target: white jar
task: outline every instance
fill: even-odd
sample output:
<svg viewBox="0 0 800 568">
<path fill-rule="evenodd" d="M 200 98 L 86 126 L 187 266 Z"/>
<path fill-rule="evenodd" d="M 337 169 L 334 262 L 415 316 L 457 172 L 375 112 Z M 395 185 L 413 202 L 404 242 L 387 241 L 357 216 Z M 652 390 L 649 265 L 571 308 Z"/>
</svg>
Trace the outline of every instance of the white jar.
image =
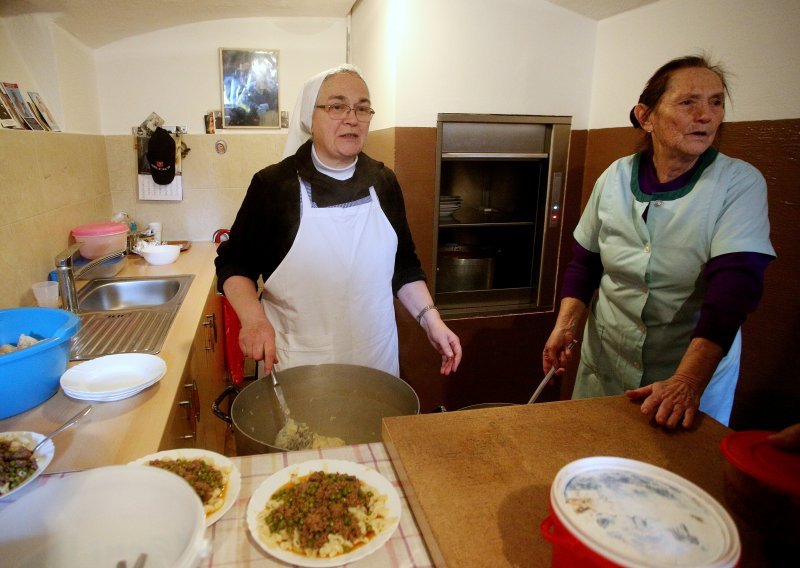
<svg viewBox="0 0 800 568">
<path fill-rule="evenodd" d="M 162 240 L 162 226 L 160 222 L 153 222 L 148 224 L 148 229 L 155 241 L 160 243 Z"/>
</svg>

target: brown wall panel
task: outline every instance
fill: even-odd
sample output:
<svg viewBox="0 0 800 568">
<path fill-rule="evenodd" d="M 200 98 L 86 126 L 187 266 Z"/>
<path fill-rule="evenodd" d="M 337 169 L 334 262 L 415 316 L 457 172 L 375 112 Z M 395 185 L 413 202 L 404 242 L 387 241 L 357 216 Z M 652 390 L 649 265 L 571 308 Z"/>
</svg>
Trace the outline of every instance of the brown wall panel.
<svg viewBox="0 0 800 568">
<path fill-rule="evenodd" d="M 766 271 L 764 295 L 758 308 L 748 319 L 743 328 L 743 351 L 741 371 L 732 420 L 733 427 L 775 429 L 800 421 L 800 278 L 800 185 L 800 119 L 788 120 L 726 123 L 719 146 L 722 152 L 747 161 L 759 169 L 767 181 L 772 244 L 778 256 Z"/>
<path fill-rule="evenodd" d="M 364 152 L 374 159 L 382 162 L 393 170 L 395 166 L 395 128 L 389 128 L 380 130 L 370 131 L 364 148 Z"/>
<path fill-rule="evenodd" d="M 433 251 L 433 235 L 434 217 L 436 128 L 396 128 L 396 173 L 403 189 L 407 215 L 419 257 L 426 272 L 430 276 L 434 266 Z"/>
</svg>

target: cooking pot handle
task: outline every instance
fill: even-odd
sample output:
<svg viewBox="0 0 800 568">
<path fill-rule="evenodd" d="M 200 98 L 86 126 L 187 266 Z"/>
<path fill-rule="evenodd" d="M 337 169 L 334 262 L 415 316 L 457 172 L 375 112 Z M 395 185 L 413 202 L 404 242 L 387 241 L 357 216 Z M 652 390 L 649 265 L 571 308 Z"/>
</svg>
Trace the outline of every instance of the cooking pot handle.
<svg viewBox="0 0 800 568">
<path fill-rule="evenodd" d="M 218 418 L 232 425 L 232 418 L 230 414 L 222 410 L 221 406 L 224 401 L 229 398 L 232 400 L 239 392 L 235 386 L 230 385 L 212 402 L 212 411 Z"/>
</svg>

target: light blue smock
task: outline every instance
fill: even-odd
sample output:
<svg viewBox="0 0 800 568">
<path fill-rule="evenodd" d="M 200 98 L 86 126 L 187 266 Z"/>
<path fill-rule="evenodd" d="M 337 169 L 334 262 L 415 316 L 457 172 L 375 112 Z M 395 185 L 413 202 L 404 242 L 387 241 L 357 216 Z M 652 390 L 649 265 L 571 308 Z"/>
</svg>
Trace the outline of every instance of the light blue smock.
<svg viewBox="0 0 800 568">
<path fill-rule="evenodd" d="M 745 251 L 776 255 L 769 239 L 766 182 L 758 170 L 746 162 L 728 157 L 712 148 L 704 152 L 696 172 L 683 188 L 650 196 L 642 193 L 638 185 L 638 154 L 616 160 L 599 178 L 574 233 L 575 240 L 587 250 L 600 254 L 604 269 L 598 293 L 592 302 L 586 325 L 573 398 L 614 395 L 672 377 L 685 352 L 697 323 L 706 287 L 704 271 L 708 259 L 724 254 Z M 718 366 L 701 400 L 700 409 L 724 424 L 728 424 L 738 375 L 741 341 L 741 329 L 730 349 Z M 649 203 L 647 222 L 641 217 Z"/>
</svg>

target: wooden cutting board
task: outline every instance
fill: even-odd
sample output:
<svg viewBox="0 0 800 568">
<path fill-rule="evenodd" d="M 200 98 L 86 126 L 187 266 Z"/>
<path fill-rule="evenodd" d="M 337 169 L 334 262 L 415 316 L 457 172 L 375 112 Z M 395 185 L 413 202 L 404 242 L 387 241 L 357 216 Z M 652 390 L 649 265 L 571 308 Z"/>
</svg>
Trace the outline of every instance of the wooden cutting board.
<svg viewBox="0 0 800 568">
<path fill-rule="evenodd" d="M 643 461 L 669 470 L 699 485 L 725 506 L 723 469 L 725 462 L 718 443 L 731 430 L 705 416 L 694 430 L 669 432 L 650 424 L 636 405 L 622 396 L 388 418 L 383 420 L 382 437 L 430 553 L 437 566 L 471 567 L 504 566 L 549 566 L 552 546 L 540 533 L 540 524 L 548 515 L 549 490 L 553 479 L 561 467 L 579 458 L 595 456 L 616 456 Z M 746 553 L 757 556 L 757 547 L 749 545 L 750 535 L 743 534 L 742 524 L 735 516 Z M 760 565 L 757 558 L 745 565 Z"/>
</svg>

